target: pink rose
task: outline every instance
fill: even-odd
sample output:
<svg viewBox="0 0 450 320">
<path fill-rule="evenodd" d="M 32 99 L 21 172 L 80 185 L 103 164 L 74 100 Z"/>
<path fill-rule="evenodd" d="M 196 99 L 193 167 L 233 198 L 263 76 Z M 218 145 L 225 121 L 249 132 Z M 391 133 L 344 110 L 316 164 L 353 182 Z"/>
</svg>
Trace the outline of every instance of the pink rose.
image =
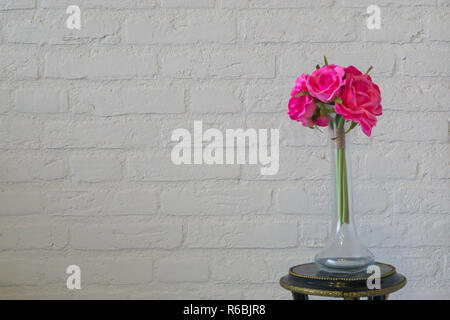
<svg viewBox="0 0 450 320">
<path fill-rule="evenodd" d="M 297 94 L 304 91 L 307 91 L 306 82 L 308 75 L 306 74 L 301 74 L 301 76 L 296 79 L 296 82 L 294 87 L 291 92 L 291 97 L 293 97 Z"/>
<path fill-rule="evenodd" d="M 356 75 L 362 75 L 362 72 L 357 69 L 357 68 L 353 66 L 348 66 L 350 67 L 345 68 L 345 74 L 347 75 L 351 74 Z"/>
<path fill-rule="evenodd" d="M 292 120 L 300 121 L 304 126 L 313 126 L 314 124 L 312 117 L 316 109 L 316 105 L 313 98 L 308 95 L 303 95 L 299 97 L 291 97 L 288 107 L 289 109 L 288 114 Z"/>
<path fill-rule="evenodd" d="M 319 126 L 324 127 L 328 126 L 328 123 L 329 117 L 324 115 L 321 115 L 316 119 L 315 124 Z"/>
<path fill-rule="evenodd" d="M 327 103 L 333 100 L 340 95 L 342 86 L 344 82 L 343 78 L 345 73 L 344 68 L 334 65 L 327 65 L 329 66 L 324 66 L 317 70 L 307 77 L 306 81 L 306 85 L 310 95 L 318 99 L 323 102 Z"/>
<path fill-rule="evenodd" d="M 342 115 L 344 119 L 353 121 L 360 124 L 363 132 L 370 137 L 372 128 L 376 125 L 377 121 L 376 116 L 382 115 L 381 97 L 379 87 L 373 83 L 369 75 L 363 74 L 353 66 L 351 66 L 345 69 L 346 75 L 345 83 L 343 91 L 341 95 L 342 103 L 335 103 L 335 112 Z"/>
</svg>

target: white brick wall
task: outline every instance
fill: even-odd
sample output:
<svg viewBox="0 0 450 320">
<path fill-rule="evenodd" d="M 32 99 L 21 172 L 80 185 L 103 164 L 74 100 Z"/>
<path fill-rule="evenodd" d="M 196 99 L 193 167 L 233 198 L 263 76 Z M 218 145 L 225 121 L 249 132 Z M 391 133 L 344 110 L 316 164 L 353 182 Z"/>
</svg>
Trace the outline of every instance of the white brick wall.
<svg viewBox="0 0 450 320">
<path fill-rule="evenodd" d="M 0 298 L 139 299 L 203 298 L 230 299 L 290 299 L 290 295 L 276 283 L 291 265 L 308 262 L 326 241 L 330 222 L 328 209 L 329 167 L 326 137 L 290 121 L 286 114 L 287 102 L 295 77 L 314 68 L 326 53 L 330 62 L 367 68 L 373 64 L 372 75 L 382 90 L 384 113 L 371 139 L 355 133 L 353 150 L 354 208 L 360 234 L 379 260 L 394 264 L 409 278 L 408 286 L 391 298 L 449 298 L 450 248 L 449 228 L 450 200 L 448 125 L 449 111 L 449 2 L 441 0 L 319 0 L 0 0 Z M 259 167 L 243 165 L 175 165 L 170 161 L 171 133 L 175 128 L 193 129 L 193 120 L 203 120 L 204 128 L 280 128 L 280 170 L 276 176 L 261 176 Z M 78 264 L 82 271 L 82 291 L 69 291 L 65 287 L 67 265 Z M 366 6 L 373 4 L 381 6 L 382 30 L 367 30 L 365 20 Z M 65 26 L 67 5 L 79 4 L 82 14 L 82 30 L 68 30 Z"/>
</svg>

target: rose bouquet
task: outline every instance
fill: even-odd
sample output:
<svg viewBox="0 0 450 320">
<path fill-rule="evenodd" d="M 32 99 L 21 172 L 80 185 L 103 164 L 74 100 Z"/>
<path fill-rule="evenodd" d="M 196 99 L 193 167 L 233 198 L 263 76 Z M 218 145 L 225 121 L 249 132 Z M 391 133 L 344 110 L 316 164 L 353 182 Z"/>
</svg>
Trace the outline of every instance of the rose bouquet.
<svg viewBox="0 0 450 320">
<path fill-rule="evenodd" d="M 325 65 L 321 67 L 317 65 L 316 69 L 311 75 L 303 74 L 297 79 L 289 101 L 289 115 L 292 120 L 300 121 L 305 126 L 312 128 L 315 126 L 328 126 L 331 119 L 342 127 L 345 121 L 351 121 L 350 131 L 359 124 L 366 135 L 370 137 L 372 128 L 376 125 L 377 120 L 376 116 L 382 115 L 381 97 L 379 87 L 372 80 L 368 73 L 372 67 L 364 74 L 352 65 L 346 68 L 335 65 L 328 65 L 325 57 Z"/>
<path fill-rule="evenodd" d="M 338 218 L 341 223 L 348 223 L 348 198 L 344 147 L 345 143 L 345 134 L 359 125 L 366 135 L 370 137 L 372 129 L 377 124 L 377 116 L 382 115 L 381 97 L 379 87 L 374 83 L 368 74 L 372 67 L 364 74 L 352 65 L 346 68 L 333 64 L 329 65 L 325 56 L 325 65 L 321 67 L 317 65 L 316 69 L 311 75 L 303 74 L 297 79 L 294 87 L 291 92 L 291 97 L 289 101 L 289 109 L 288 113 L 291 119 L 301 122 L 305 126 L 312 128 L 331 126 L 335 130 L 336 148 L 336 181 L 338 209 Z"/>
<path fill-rule="evenodd" d="M 365 248 L 357 248 L 354 244 L 344 245 L 341 240 L 345 237 L 347 242 L 358 241 L 353 225 L 349 226 L 352 206 L 351 189 L 350 157 L 346 154 L 346 135 L 359 125 L 365 135 L 370 136 L 373 128 L 377 123 L 377 116 L 382 115 L 381 97 L 379 88 L 372 80 L 368 74 L 372 67 L 364 74 L 354 66 L 344 67 L 328 63 L 325 56 L 325 64 L 321 68 L 318 64 L 315 71 L 310 74 L 302 74 L 297 78 L 289 100 L 288 113 L 291 119 L 300 122 L 303 126 L 320 130 L 319 127 L 329 127 L 330 137 L 330 142 L 332 149 L 332 173 L 335 186 L 334 210 L 337 221 L 336 236 L 338 240 L 329 242 L 327 250 L 333 252 L 333 258 L 328 251 L 316 258 L 316 264 L 319 257 L 322 263 L 323 269 L 336 271 L 336 267 L 348 271 L 349 266 L 355 270 L 373 260 L 373 255 Z"/>
</svg>

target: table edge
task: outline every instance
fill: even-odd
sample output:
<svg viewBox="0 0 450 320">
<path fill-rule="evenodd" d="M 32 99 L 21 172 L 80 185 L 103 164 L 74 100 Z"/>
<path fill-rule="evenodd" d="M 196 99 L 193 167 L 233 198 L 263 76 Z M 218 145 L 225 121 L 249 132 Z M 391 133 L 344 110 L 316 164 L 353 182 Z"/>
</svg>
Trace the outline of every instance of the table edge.
<svg viewBox="0 0 450 320">
<path fill-rule="evenodd" d="M 289 274 L 295 277 L 300 278 L 328 281 L 363 281 L 367 280 L 369 276 L 362 278 L 356 278 L 334 277 L 329 277 L 311 276 L 303 275 L 293 272 L 293 269 L 299 266 L 310 264 L 315 264 L 313 263 L 308 263 L 304 264 L 300 264 L 289 268 Z M 380 278 L 384 278 L 392 275 L 396 273 L 396 268 L 392 265 L 384 263 L 379 262 L 375 262 L 375 264 L 381 264 L 392 268 L 392 270 L 385 274 L 380 277 Z"/>
<path fill-rule="evenodd" d="M 351 292 L 339 291 L 326 290 L 320 289 L 302 288 L 291 285 L 284 283 L 280 278 L 280 284 L 283 288 L 292 292 L 303 294 L 314 295 L 318 296 L 341 297 L 349 297 L 351 298 L 376 296 L 388 294 L 399 290 L 405 286 L 407 282 L 407 280 L 405 276 L 398 274 L 404 278 L 400 283 L 390 287 L 378 289 L 362 291 Z"/>
</svg>

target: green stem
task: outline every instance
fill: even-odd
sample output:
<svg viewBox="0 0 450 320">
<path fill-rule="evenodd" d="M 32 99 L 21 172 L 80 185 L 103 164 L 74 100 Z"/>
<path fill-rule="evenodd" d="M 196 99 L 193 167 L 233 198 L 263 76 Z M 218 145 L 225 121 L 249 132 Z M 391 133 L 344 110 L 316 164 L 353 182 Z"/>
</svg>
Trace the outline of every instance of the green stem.
<svg viewBox="0 0 450 320">
<path fill-rule="evenodd" d="M 336 166 L 335 164 L 336 172 L 336 198 L 337 216 L 339 223 L 342 224 L 342 212 L 341 199 L 342 201 L 341 194 L 342 194 L 341 187 L 341 180 L 340 176 L 341 170 L 340 172 L 341 160 L 341 149 L 336 149 L 336 154 L 335 158 Z"/>
<path fill-rule="evenodd" d="M 341 225 L 345 223 L 349 223 L 348 191 L 347 175 L 346 168 L 346 162 L 345 149 L 340 146 L 336 145 L 336 162 L 335 160 L 336 168 L 336 197 L 337 215 L 338 221 Z M 340 128 L 344 127 L 345 120 L 341 117 L 335 119 L 336 123 L 335 127 Z"/>
<path fill-rule="evenodd" d="M 345 150 L 342 150 L 342 163 L 343 161 L 342 168 L 343 172 L 342 173 L 342 182 L 343 186 L 342 193 L 343 200 L 342 221 L 344 223 L 349 223 L 348 201 L 348 193 L 347 178 L 346 161 Z"/>
</svg>

